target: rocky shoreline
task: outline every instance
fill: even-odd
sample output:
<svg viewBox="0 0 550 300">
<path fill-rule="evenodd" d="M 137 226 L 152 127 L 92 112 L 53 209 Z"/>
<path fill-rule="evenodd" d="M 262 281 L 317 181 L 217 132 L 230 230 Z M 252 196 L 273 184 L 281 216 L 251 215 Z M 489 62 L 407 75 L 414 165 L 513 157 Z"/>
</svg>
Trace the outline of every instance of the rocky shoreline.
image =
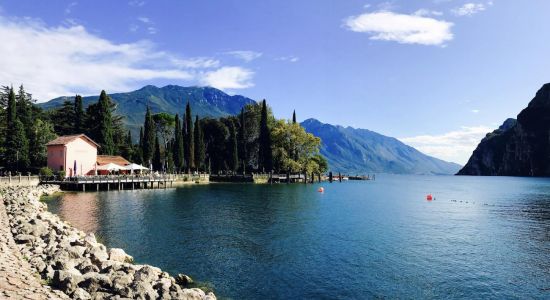
<svg viewBox="0 0 550 300">
<path fill-rule="evenodd" d="M 0 189 L 1 199 L 9 220 L 9 229 L 20 252 L 20 257 L 28 262 L 32 270 L 39 274 L 45 289 L 49 291 L 49 286 L 56 290 L 52 291 L 57 298 L 88 299 L 193 299 L 216 300 L 214 293 L 207 293 L 197 288 L 185 288 L 189 278 L 184 275 L 178 275 L 177 279 L 153 266 L 132 264 L 133 258 L 120 249 L 108 249 L 102 244 L 98 242 L 93 234 L 86 234 L 63 221 L 57 216 L 47 211 L 46 204 L 39 201 L 41 196 L 59 191 L 59 187 L 51 184 L 34 187 L 12 187 Z M 38 294 L 36 299 L 48 299 L 55 296 L 42 296 Z"/>
</svg>

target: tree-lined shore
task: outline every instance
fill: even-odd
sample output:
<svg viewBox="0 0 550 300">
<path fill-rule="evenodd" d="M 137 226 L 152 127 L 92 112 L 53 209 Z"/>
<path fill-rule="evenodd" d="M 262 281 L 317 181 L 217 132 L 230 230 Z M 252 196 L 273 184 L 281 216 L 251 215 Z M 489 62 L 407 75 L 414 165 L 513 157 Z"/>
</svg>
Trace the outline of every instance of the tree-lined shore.
<svg viewBox="0 0 550 300">
<path fill-rule="evenodd" d="M 244 106 L 238 115 L 216 118 L 193 115 L 192 108 L 188 101 L 183 116 L 173 115 L 168 112 L 153 113 L 148 105 L 139 137 L 133 137 L 130 131 L 123 124 L 123 116 L 118 114 L 116 105 L 105 91 L 101 92 L 97 102 L 84 108 L 81 95 L 76 95 L 73 101 L 65 101 L 61 107 L 51 110 L 44 110 L 37 106 L 31 95 L 21 86 L 17 92 L 11 87 L 4 87 L 0 95 L 0 165 L 4 167 L 4 171 L 17 172 L 36 172 L 46 165 L 47 156 L 46 143 L 57 136 L 84 133 L 100 145 L 99 153 L 106 155 L 120 155 L 133 162 L 139 163 L 160 172 L 211 172 L 215 173 L 286 172 L 296 173 L 300 172 L 319 173 L 327 171 L 327 162 L 319 153 L 320 139 L 308 133 L 297 123 L 295 113 L 292 120 L 276 120 L 265 100 L 261 102 Z"/>
</svg>

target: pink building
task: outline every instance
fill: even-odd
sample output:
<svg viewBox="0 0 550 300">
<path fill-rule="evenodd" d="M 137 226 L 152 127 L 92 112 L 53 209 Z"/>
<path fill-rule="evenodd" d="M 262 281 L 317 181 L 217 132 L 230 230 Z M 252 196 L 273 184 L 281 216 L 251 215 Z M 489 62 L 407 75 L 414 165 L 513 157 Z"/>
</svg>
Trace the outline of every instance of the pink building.
<svg viewBox="0 0 550 300">
<path fill-rule="evenodd" d="M 51 141 L 46 144 L 48 153 L 47 162 L 48 167 L 54 171 L 65 171 L 66 176 L 87 175 L 95 174 L 95 167 L 97 160 L 97 152 L 98 144 L 84 134 L 78 134 L 74 135 L 61 136 Z"/>
</svg>

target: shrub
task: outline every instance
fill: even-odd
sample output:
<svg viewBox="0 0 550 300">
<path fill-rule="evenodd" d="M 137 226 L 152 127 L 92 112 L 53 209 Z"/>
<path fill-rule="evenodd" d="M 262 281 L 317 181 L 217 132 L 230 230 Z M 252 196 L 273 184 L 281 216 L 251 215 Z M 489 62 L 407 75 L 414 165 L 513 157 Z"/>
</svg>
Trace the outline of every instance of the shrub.
<svg viewBox="0 0 550 300">
<path fill-rule="evenodd" d="M 66 175 L 65 171 L 63 170 L 58 172 L 58 176 L 62 179 L 64 179 Z"/>
<path fill-rule="evenodd" d="M 52 170 L 50 168 L 46 167 L 41 167 L 39 171 L 39 175 L 44 176 L 53 176 L 54 174 Z"/>
</svg>

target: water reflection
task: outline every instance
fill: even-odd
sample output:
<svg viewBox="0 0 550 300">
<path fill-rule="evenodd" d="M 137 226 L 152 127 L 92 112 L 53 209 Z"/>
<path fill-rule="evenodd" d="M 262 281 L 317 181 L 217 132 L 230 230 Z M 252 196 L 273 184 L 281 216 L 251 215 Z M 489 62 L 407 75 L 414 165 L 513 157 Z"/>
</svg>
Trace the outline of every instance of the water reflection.
<svg viewBox="0 0 550 300">
<path fill-rule="evenodd" d="M 63 195 L 64 201 L 60 202 L 59 211 L 58 213 L 62 219 L 64 219 L 77 228 L 88 233 L 97 231 L 99 227 L 98 216 L 99 207 L 98 206 L 98 193 L 67 193 Z"/>
</svg>

